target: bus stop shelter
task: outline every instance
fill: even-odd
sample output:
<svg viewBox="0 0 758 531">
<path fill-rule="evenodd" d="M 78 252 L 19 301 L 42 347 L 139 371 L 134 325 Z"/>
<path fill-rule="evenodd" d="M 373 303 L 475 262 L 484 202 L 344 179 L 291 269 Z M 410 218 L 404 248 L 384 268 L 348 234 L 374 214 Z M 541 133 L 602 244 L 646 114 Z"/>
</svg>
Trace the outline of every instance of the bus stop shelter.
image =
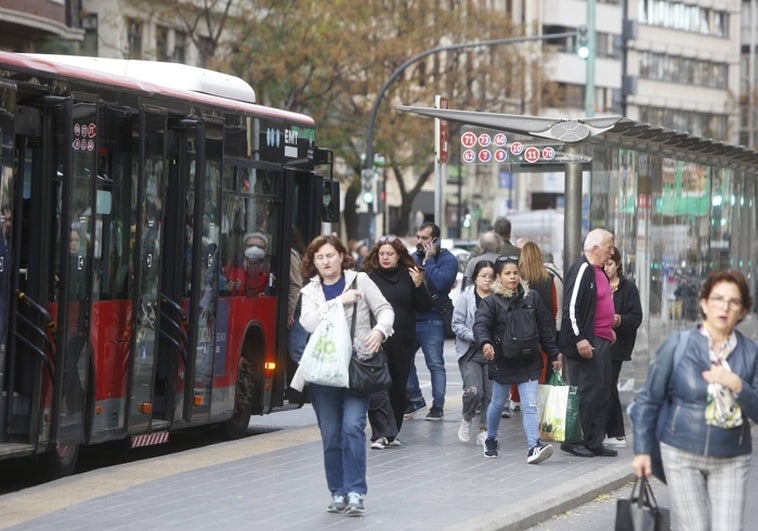
<svg viewBox="0 0 758 531">
<path fill-rule="evenodd" d="M 752 149 L 628 119 L 618 115 L 592 118 L 550 118 L 400 105 L 399 110 L 458 123 L 522 135 L 526 148 L 552 146 L 562 150 L 562 157 L 551 165 L 551 171 L 563 171 L 565 180 L 564 270 L 581 255 L 583 230 L 603 227 L 615 233 L 615 244 L 621 252 L 625 275 L 634 280 L 640 291 L 644 316 L 636 348 L 643 355 L 636 357 L 647 366 L 647 353 L 655 350 L 669 330 L 699 319 L 696 294 L 701 281 L 714 268 L 739 269 L 749 278 L 756 299 L 758 251 L 758 225 L 755 208 L 757 198 L 758 153 Z M 521 165 L 512 163 L 512 172 L 519 172 Z"/>
</svg>

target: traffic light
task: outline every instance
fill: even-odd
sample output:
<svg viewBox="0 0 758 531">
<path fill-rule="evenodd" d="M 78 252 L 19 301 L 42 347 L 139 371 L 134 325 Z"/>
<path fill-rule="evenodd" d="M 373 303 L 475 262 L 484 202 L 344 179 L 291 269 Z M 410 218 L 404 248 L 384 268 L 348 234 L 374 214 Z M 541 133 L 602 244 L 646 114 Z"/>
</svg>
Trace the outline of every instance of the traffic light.
<svg viewBox="0 0 758 531">
<path fill-rule="evenodd" d="M 576 53 L 578 57 L 584 60 L 588 59 L 591 53 L 590 46 L 588 30 L 586 26 L 582 25 L 577 28 L 576 47 Z"/>
<path fill-rule="evenodd" d="M 364 169 L 361 173 L 361 198 L 365 204 L 370 204 L 374 202 L 373 185 L 373 171 L 369 169 Z"/>
<path fill-rule="evenodd" d="M 385 181 L 382 179 L 378 179 L 376 185 L 376 209 L 377 213 L 383 213 L 385 208 L 386 200 Z"/>
</svg>

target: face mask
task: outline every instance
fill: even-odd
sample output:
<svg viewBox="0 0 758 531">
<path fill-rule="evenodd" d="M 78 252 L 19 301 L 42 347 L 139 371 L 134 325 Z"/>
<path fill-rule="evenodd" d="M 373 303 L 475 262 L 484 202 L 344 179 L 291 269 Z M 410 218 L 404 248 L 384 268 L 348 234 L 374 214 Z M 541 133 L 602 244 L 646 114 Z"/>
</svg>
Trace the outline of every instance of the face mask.
<svg viewBox="0 0 758 531">
<path fill-rule="evenodd" d="M 260 247 L 256 246 L 252 246 L 245 249 L 245 258 L 249 260 L 256 261 L 261 261 L 265 256 L 265 251 Z"/>
</svg>

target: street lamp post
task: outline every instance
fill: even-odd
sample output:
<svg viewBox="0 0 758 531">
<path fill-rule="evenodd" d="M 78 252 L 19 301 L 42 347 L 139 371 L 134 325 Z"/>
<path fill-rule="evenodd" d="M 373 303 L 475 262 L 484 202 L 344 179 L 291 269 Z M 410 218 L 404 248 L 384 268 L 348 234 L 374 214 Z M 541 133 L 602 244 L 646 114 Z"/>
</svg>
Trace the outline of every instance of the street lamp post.
<svg viewBox="0 0 758 531">
<path fill-rule="evenodd" d="M 374 129 L 379 107 L 387 91 L 394 81 L 411 65 L 435 53 L 446 51 L 453 51 L 471 48 L 488 47 L 505 44 L 511 44 L 523 42 L 557 40 L 568 37 L 574 37 L 578 34 L 574 31 L 542 35 L 512 37 L 440 46 L 426 50 L 410 58 L 403 63 L 390 75 L 381 88 L 373 104 L 370 114 L 366 137 L 366 152 L 362 174 L 363 179 L 372 178 L 374 160 L 373 143 Z M 372 228 L 375 223 L 373 216 L 370 221 Z M 434 221 L 440 224 L 440 219 Z M 374 231 L 371 229 L 372 236 Z"/>
</svg>

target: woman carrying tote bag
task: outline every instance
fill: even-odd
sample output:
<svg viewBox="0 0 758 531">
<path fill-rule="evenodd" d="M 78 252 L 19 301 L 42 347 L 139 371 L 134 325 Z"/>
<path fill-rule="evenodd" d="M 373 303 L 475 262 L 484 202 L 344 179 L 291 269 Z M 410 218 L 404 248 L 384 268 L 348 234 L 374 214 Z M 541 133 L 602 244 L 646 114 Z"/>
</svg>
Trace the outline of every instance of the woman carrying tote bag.
<svg viewBox="0 0 758 531">
<path fill-rule="evenodd" d="M 393 334 L 394 311 L 371 279 L 364 273 L 358 273 L 353 270 L 354 261 L 340 240 L 334 235 L 317 236 L 308 246 L 302 260 L 303 277 L 311 280 L 301 291 L 302 303 L 300 322 L 307 332 L 313 332 L 330 307 L 339 299 L 343 305 L 348 326 L 352 323 L 354 306 L 356 317 L 353 348 L 359 357 L 370 358 L 379 350 L 383 342 Z M 369 397 L 352 394 L 348 388 L 309 384 L 309 393 L 322 436 L 325 473 L 332 500 L 326 511 L 338 513 L 344 512 L 350 516 L 361 516 L 364 512 L 364 497 L 367 491 L 366 474 L 366 440 L 365 431 Z M 350 287 L 357 278 L 356 288 Z M 371 328 L 372 316 L 376 324 Z"/>
</svg>

